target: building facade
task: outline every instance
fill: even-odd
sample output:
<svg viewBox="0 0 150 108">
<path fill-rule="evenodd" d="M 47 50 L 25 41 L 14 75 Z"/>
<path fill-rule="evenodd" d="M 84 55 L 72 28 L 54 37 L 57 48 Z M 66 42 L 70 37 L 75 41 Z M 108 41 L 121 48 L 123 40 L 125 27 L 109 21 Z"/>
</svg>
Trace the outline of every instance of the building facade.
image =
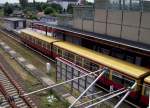
<svg viewBox="0 0 150 108">
<path fill-rule="evenodd" d="M 53 3 L 60 4 L 61 5 L 63 9 L 67 9 L 69 4 L 77 4 L 78 2 L 78 0 L 47 0 L 48 3 Z"/>
<path fill-rule="evenodd" d="M 24 19 L 12 17 L 13 18 L 5 18 L 3 19 L 4 23 L 4 26 L 3 27 L 8 30 L 11 31 L 15 30 L 20 29 L 26 28 L 26 19 Z"/>
</svg>

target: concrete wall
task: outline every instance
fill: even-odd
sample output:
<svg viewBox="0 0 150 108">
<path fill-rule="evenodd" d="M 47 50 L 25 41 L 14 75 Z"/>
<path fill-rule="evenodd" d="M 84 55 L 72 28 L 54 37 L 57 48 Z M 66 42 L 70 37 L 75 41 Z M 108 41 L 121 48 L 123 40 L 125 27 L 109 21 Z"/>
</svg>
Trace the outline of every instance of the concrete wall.
<svg viewBox="0 0 150 108">
<path fill-rule="evenodd" d="M 74 28 L 82 30 L 82 19 L 81 19 L 77 18 L 79 19 L 74 19 L 73 22 L 73 26 Z"/>
<path fill-rule="evenodd" d="M 143 12 L 142 15 L 141 21 L 141 25 L 140 34 L 139 41 L 143 43 L 150 44 L 150 13 L 148 12 Z"/>
<path fill-rule="evenodd" d="M 121 24 L 122 18 L 122 11 L 114 10 L 109 10 L 108 13 L 108 17 L 107 21 L 108 23 Z"/>
<path fill-rule="evenodd" d="M 136 11 L 129 11 L 111 10 L 99 9 L 95 9 L 95 16 L 93 20 L 84 20 L 83 18 L 83 22 L 81 19 L 74 19 L 74 28 L 76 28 L 82 30 L 93 32 L 101 34 L 106 34 L 114 37 L 121 38 L 128 40 L 144 43 L 146 44 L 150 44 L 150 12 L 143 12 L 143 13 Z"/>
<path fill-rule="evenodd" d="M 111 24 L 107 24 L 107 34 L 115 37 L 120 37 L 121 26 L 119 25 Z"/>
<path fill-rule="evenodd" d="M 84 20 L 83 23 L 83 30 L 93 32 L 93 21 L 89 20 Z"/>
<path fill-rule="evenodd" d="M 150 30 L 148 29 L 141 29 L 140 32 L 141 30 L 140 35 L 139 41 L 143 43 L 150 44 Z"/>
<path fill-rule="evenodd" d="M 106 23 L 96 22 L 94 22 L 94 31 L 95 33 L 104 34 L 106 33 Z"/>
<path fill-rule="evenodd" d="M 148 28 L 150 28 L 150 13 L 148 12 L 144 12 L 142 15 L 141 27 Z"/>
<path fill-rule="evenodd" d="M 126 26 L 123 26 L 122 29 L 122 38 L 125 39 L 134 41 L 138 41 L 138 28 Z"/>
<path fill-rule="evenodd" d="M 134 26 L 138 27 L 140 22 L 140 12 L 129 11 L 125 11 L 124 13 L 123 11 L 123 24 L 126 25 Z"/>
<path fill-rule="evenodd" d="M 95 21 L 106 22 L 106 13 L 107 15 L 106 10 L 102 9 L 96 9 L 95 12 L 95 18 L 94 19 Z"/>
</svg>

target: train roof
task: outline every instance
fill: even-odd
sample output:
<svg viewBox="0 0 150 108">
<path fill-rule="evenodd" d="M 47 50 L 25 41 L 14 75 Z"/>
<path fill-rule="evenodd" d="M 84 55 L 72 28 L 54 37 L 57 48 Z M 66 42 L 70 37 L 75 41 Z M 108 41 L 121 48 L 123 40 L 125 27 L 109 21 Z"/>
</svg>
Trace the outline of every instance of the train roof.
<svg viewBox="0 0 150 108">
<path fill-rule="evenodd" d="M 79 46 L 66 42 L 57 42 L 53 44 L 55 45 L 66 50 L 68 50 L 72 52 L 87 58 L 96 62 L 100 64 L 102 64 L 115 70 L 119 70 L 118 71 L 123 73 L 124 74 L 129 75 L 129 76 L 137 79 L 146 75 L 149 74 L 150 70 L 146 68 L 132 64 L 127 62 L 110 56 L 100 53 L 97 52 L 83 47 Z"/>
<path fill-rule="evenodd" d="M 150 76 L 149 76 L 145 78 L 144 81 L 146 83 L 150 84 Z"/>
<path fill-rule="evenodd" d="M 45 34 L 41 34 L 31 30 L 27 29 L 23 29 L 22 31 L 21 29 L 21 32 L 36 38 L 47 42 L 50 43 L 57 41 L 59 40 L 43 35 Z"/>
</svg>

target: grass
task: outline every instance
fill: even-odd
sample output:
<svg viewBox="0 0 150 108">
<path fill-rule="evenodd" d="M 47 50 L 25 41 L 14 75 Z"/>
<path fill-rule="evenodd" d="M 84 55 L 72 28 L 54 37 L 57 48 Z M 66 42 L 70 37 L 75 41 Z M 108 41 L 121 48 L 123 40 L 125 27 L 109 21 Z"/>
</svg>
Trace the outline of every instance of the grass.
<svg viewBox="0 0 150 108">
<path fill-rule="evenodd" d="M 51 62 L 45 59 L 44 58 L 40 59 L 41 57 L 34 52 L 25 47 L 20 44 L 16 42 L 11 39 L 9 39 L 3 36 L 0 37 L 5 43 L 6 41 L 8 45 L 12 47 L 15 51 L 20 53 L 24 58 L 28 60 L 31 64 L 35 65 L 38 69 L 45 73 L 46 73 L 46 63 L 49 62 Z"/>
<path fill-rule="evenodd" d="M 4 16 L 4 14 L 3 9 L 0 9 L 0 17 Z"/>
<path fill-rule="evenodd" d="M 26 89 L 27 87 L 27 92 L 31 92 L 35 90 L 39 89 L 43 87 L 37 80 L 37 79 L 32 76 L 21 67 L 15 60 L 11 59 L 11 57 L 0 48 L 0 52 L 4 57 L 6 61 L 7 59 L 7 61 L 14 69 L 20 77 L 24 80 L 24 85 Z M 39 108 L 68 108 L 69 105 L 68 102 L 64 101 L 61 101 L 57 95 L 57 94 L 51 91 L 47 92 L 44 91 L 44 92 L 39 93 L 32 96 L 36 98 L 36 104 L 38 101 L 38 104 Z M 51 95 L 55 95 L 53 96 L 57 98 L 57 101 L 55 101 L 52 103 L 50 105 L 47 99 L 48 95 L 49 96 Z"/>
<path fill-rule="evenodd" d="M 9 63 L 16 72 L 25 82 L 25 83 L 28 82 L 32 85 L 37 84 L 35 83 L 39 83 L 38 80 L 29 74 L 21 67 L 20 66 L 14 59 L 10 59 L 12 58 L 7 54 L 0 48 L 0 52 L 3 56 L 5 60 Z"/>
<path fill-rule="evenodd" d="M 11 39 L 9 39 L 3 36 L 0 36 L 0 40 L 3 40 L 9 46 L 17 52 L 18 52 L 26 59 L 32 64 L 36 66 L 34 67 L 38 67 L 39 70 L 42 70 L 45 75 L 50 76 L 54 81 L 55 79 L 55 64 L 53 63 L 51 63 L 51 72 L 49 73 L 46 72 L 46 63 L 49 61 L 42 58 L 42 57 L 28 49 L 21 45 L 16 42 L 15 42 Z M 23 79 L 25 88 L 27 89 L 27 92 L 30 92 L 41 88 L 44 87 L 40 84 L 39 83 L 36 78 L 35 78 L 21 67 L 15 60 L 11 59 L 9 55 L 6 53 L 0 48 L 0 53 L 5 56 L 5 58 L 11 65 L 16 71 L 19 76 Z M 57 93 L 47 92 L 41 92 L 41 93 L 33 95 L 32 96 L 34 99 L 35 97 L 35 102 L 38 106 L 40 108 L 67 108 L 69 104 L 65 101 L 61 101 L 57 95 L 55 94 Z M 50 95 L 53 94 L 57 99 L 57 101 L 56 101 L 51 104 L 50 105 L 47 99 L 48 96 Z"/>
<path fill-rule="evenodd" d="M 50 91 L 44 95 L 41 95 L 41 96 L 40 100 L 42 104 L 41 103 L 40 108 L 68 108 L 69 104 L 67 101 L 62 102 L 58 96 L 56 95 L 57 94 L 51 91 Z M 52 95 L 57 99 L 51 103 L 49 103 L 47 97 L 50 96 Z"/>
</svg>

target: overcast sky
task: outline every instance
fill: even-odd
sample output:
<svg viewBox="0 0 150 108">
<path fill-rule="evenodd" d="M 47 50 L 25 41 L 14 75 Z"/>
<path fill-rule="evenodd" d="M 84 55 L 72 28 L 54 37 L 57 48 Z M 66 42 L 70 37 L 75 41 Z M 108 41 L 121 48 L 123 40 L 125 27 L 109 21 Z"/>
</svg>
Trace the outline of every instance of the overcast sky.
<svg viewBox="0 0 150 108">
<path fill-rule="evenodd" d="M 4 2 L 14 3 L 18 3 L 20 1 L 18 0 L 0 0 L 0 3 L 6 3 Z M 38 2 L 46 2 L 48 0 L 35 0 Z M 29 2 L 32 2 L 34 0 L 29 0 Z M 89 1 L 95 1 L 93 0 L 86 0 Z"/>
</svg>

